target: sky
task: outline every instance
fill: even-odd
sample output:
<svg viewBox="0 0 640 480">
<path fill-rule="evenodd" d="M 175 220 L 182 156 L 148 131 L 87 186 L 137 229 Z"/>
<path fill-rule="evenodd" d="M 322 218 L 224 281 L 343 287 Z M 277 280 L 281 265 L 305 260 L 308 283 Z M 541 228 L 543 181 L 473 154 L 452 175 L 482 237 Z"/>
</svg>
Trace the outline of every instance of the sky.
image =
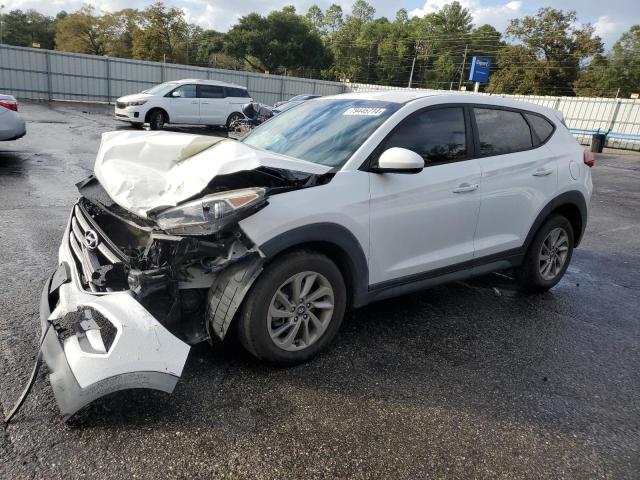
<svg viewBox="0 0 640 480">
<path fill-rule="evenodd" d="M 605 2 L 598 0 L 536 0 L 459 0 L 462 5 L 471 11 L 476 25 L 488 23 L 503 31 L 511 18 L 534 14 L 539 8 L 551 5 L 555 8 L 577 10 L 579 22 L 590 22 L 595 26 L 597 34 L 602 37 L 607 51 L 625 30 L 634 24 L 640 24 L 640 10 L 637 6 L 637 0 L 609 0 Z M 165 0 L 165 4 L 183 9 L 188 20 L 205 28 L 226 31 L 242 16 L 255 11 L 263 14 L 286 5 L 294 5 L 299 13 L 305 13 L 312 4 L 317 4 L 324 10 L 332 3 L 339 3 L 347 14 L 354 1 L 328 0 L 243 0 L 239 2 L 232 2 L 228 0 Z M 398 9 L 405 8 L 411 16 L 422 15 L 439 10 L 445 4 L 450 2 L 444 0 L 368 0 L 376 9 L 376 16 L 385 16 L 392 19 Z M 40 0 L 0 0 L 5 6 L 5 12 L 18 8 L 23 9 L 33 8 L 43 13 L 52 15 L 61 10 L 73 12 L 82 6 L 83 0 L 51 0 L 47 2 Z M 114 11 L 131 7 L 142 9 L 154 1 L 100 0 L 87 1 L 99 10 Z"/>
</svg>

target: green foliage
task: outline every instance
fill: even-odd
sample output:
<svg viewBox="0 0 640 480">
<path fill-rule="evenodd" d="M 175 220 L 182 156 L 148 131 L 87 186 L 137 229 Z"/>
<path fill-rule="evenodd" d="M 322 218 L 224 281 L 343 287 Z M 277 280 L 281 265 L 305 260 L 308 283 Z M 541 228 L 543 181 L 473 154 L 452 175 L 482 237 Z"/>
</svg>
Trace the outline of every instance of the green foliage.
<svg viewBox="0 0 640 480">
<path fill-rule="evenodd" d="M 3 42 L 29 47 L 34 41 L 46 48 L 118 57 L 192 64 L 231 69 L 267 71 L 274 73 L 367 83 L 406 86 L 410 76 L 413 87 L 455 89 L 466 83 L 472 56 L 489 56 L 494 60 L 490 83 L 484 89 L 491 92 L 548 95 L 627 96 L 640 91 L 640 25 L 631 26 L 605 56 L 602 43 L 590 24 L 579 24 L 576 12 L 543 7 L 535 15 L 511 20 L 504 37 L 492 25 L 473 26 L 471 12 L 456 0 L 437 11 L 420 17 L 409 17 L 407 10 L 400 8 L 393 19 L 375 16 L 375 8 L 365 0 L 356 0 L 347 16 L 339 4 L 332 4 L 325 11 L 313 4 L 303 16 L 292 5 L 269 13 L 252 13 L 243 17 L 226 33 L 203 29 L 188 23 L 182 10 L 156 3 L 141 11 L 129 8 L 113 13 L 99 12 L 87 4 L 74 13 L 60 12 L 54 19 L 33 11 L 14 10 L 2 16 Z"/>
<path fill-rule="evenodd" d="M 157 2 L 141 12 L 140 22 L 141 27 L 134 32 L 133 39 L 133 58 L 174 63 L 187 62 L 188 58 L 189 36 L 192 32 L 193 27 L 186 22 L 183 11 L 177 8 L 168 8 L 161 2 Z"/>
<path fill-rule="evenodd" d="M 615 43 L 609 56 L 597 56 L 581 73 L 575 85 L 579 95 L 588 96 L 611 96 L 616 95 L 627 97 L 634 93 L 640 93 L 640 25 L 634 25 Z"/>
<path fill-rule="evenodd" d="M 329 65 L 331 60 L 330 53 L 325 47 L 319 34 L 306 17 L 297 15 L 293 7 L 286 7 L 281 10 L 272 12 L 266 17 L 253 13 L 243 17 L 239 21 L 225 36 L 224 45 L 224 51 L 229 55 L 243 59 L 255 69 L 274 72 L 286 69 L 293 74 L 304 74 L 304 69 L 321 69 Z"/>
<path fill-rule="evenodd" d="M 594 35 L 594 28 L 590 25 L 578 26 L 576 11 L 564 11 L 551 8 L 541 8 L 535 17 L 531 16 L 512 20 L 506 31 L 507 35 L 517 41 L 522 48 L 516 49 L 512 47 L 498 55 L 496 64 L 499 70 L 491 78 L 490 89 L 507 93 L 529 93 L 553 95 L 570 95 L 574 93 L 573 86 L 579 75 L 581 62 L 603 52 L 603 47 L 600 38 Z"/>
<path fill-rule="evenodd" d="M 13 45 L 29 47 L 34 43 L 39 43 L 41 48 L 52 49 L 54 44 L 54 39 L 57 19 L 43 15 L 32 9 L 25 11 L 19 9 L 8 12 L 2 16 L 2 43 L 12 44 Z"/>
</svg>

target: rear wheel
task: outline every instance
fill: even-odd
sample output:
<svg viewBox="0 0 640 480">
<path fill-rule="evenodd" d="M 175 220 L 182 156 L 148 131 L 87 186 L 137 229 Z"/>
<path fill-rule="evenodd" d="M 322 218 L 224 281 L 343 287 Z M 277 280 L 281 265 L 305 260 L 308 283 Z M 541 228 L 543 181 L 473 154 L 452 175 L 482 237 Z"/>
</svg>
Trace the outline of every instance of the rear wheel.
<svg viewBox="0 0 640 480">
<path fill-rule="evenodd" d="M 152 110 L 149 115 L 149 124 L 151 130 L 161 130 L 164 126 L 167 121 L 165 113 L 161 110 Z"/>
<path fill-rule="evenodd" d="M 227 130 L 230 130 L 231 126 L 236 122 L 241 119 L 244 118 L 244 115 L 238 112 L 233 112 L 235 113 L 230 114 L 226 122 L 226 126 Z"/>
<path fill-rule="evenodd" d="M 244 347 L 257 358 L 277 365 L 292 365 L 308 361 L 329 345 L 339 330 L 346 306 L 346 289 L 341 273 L 334 263 L 324 255 L 308 251 L 298 251 L 283 256 L 267 266 L 246 297 L 238 319 L 239 338 Z"/>
<path fill-rule="evenodd" d="M 570 222 L 566 217 L 559 215 L 553 215 L 545 222 L 536 234 L 529 247 L 522 264 L 514 271 L 516 280 L 522 290 L 530 292 L 545 292 L 557 284 L 565 274 L 572 257 L 574 241 L 574 233 Z"/>
</svg>

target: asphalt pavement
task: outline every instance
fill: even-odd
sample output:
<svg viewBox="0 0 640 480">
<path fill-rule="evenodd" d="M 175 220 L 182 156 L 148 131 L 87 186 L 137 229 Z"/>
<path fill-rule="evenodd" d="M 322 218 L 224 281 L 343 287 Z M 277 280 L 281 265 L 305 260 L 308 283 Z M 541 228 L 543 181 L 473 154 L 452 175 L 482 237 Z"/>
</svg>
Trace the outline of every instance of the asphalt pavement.
<svg viewBox="0 0 640 480">
<path fill-rule="evenodd" d="M 44 368 L 22 411 L 0 436 L 0 479 L 47 478 L 407 478 L 640 478 L 640 155 L 621 151 L 598 155 L 593 172 L 596 192 L 589 227 L 564 280 L 546 295 L 528 296 L 515 292 L 511 280 L 496 274 L 383 302 L 349 313 L 333 348 L 310 363 L 293 368 L 277 369 L 262 366 L 231 340 L 215 350 L 205 345 L 195 347 L 173 395 L 141 390 L 120 392 L 99 400 L 66 423 L 61 420 Z M 128 127 L 112 119 L 107 106 L 69 103 L 21 103 L 29 132 L 21 141 L 0 143 L 0 406 L 5 413 L 19 395 L 31 369 L 40 332 L 38 308 L 42 285 L 57 263 L 57 250 L 76 192 L 74 184 L 91 173 L 101 132 Z M 195 128 L 178 130 L 216 134 L 224 132 Z"/>
</svg>

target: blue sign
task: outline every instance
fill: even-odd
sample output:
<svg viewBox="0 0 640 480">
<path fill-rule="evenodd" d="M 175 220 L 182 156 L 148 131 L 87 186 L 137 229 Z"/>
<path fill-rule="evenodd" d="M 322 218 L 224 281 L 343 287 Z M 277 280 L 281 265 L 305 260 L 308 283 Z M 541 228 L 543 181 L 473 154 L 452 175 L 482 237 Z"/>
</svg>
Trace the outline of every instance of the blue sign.
<svg viewBox="0 0 640 480">
<path fill-rule="evenodd" d="M 472 59 L 471 67 L 469 76 L 469 80 L 475 82 L 486 83 L 489 81 L 489 77 L 491 64 L 491 58 L 487 57 L 474 56 Z"/>
</svg>

